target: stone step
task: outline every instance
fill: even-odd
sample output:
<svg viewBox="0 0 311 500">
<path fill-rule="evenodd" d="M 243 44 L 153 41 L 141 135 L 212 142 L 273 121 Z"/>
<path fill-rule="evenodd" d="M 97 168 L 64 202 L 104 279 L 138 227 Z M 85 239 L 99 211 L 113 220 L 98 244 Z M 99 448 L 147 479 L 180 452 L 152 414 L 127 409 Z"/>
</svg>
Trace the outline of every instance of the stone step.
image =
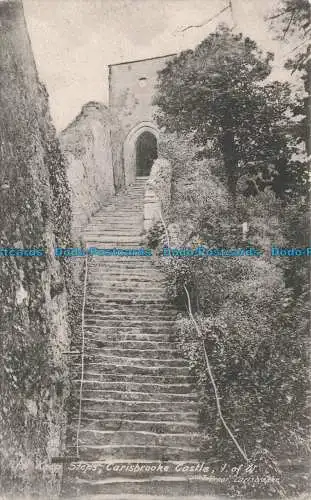
<svg viewBox="0 0 311 500">
<path fill-rule="evenodd" d="M 117 267 L 128 264 L 132 265 L 135 268 L 141 269 L 141 265 L 145 263 L 149 267 L 155 270 L 159 270 L 152 261 L 150 257 L 143 255 L 137 255 L 133 256 L 123 255 L 122 256 L 116 255 L 112 255 L 110 256 L 103 256 L 100 262 L 102 263 L 106 263 L 110 266 L 115 266 Z M 92 264 L 98 263 L 100 261 L 94 259 L 93 262 L 90 262 L 90 267 L 92 267 Z M 140 248 L 144 248 L 142 245 Z"/>
<path fill-rule="evenodd" d="M 85 326 L 86 330 L 95 332 L 97 334 L 101 335 L 101 339 L 106 334 L 126 333 L 141 334 L 149 334 L 149 335 L 161 333 L 166 335 L 166 340 L 169 341 L 170 339 L 169 335 L 176 335 L 176 330 L 174 327 L 154 326 L 153 327 L 151 323 L 149 326 L 115 326 L 107 325 L 104 321 L 100 324 L 99 322 L 96 323 L 88 322 L 86 317 Z"/>
<path fill-rule="evenodd" d="M 86 408 L 82 408 L 82 419 L 111 420 L 118 422 L 120 422 L 124 420 L 140 422 L 169 422 L 173 423 L 178 422 L 183 422 L 197 424 L 198 422 L 198 413 L 190 410 L 184 411 L 176 409 L 169 411 L 160 410 L 154 411 L 149 410 L 145 411 L 136 409 L 135 411 L 131 410 L 125 412 L 120 410 L 110 411 L 105 408 L 97 410 Z"/>
<path fill-rule="evenodd" d="M 129 283 L 134 284 L 138 284 L 143 283 L 156 285 L 161 284 L 164 288 L 165 282 L 162 276 L 153 272 L 150 268 L 143 272 L 138 272 L 134 270 L 127 269 L 125 270 L 120 267 L 116 269 L 109 271 L 109 265 L 103 265 L 101 270 L 95 271 L 95 272 L 91 269 L 88 274 L 88 283 L 101 283 L 106 282 L 107 284 L 114 283 L 127 284 Z"/>
<path fill-rule="evenodd" d="M 125 205 L 121 204 L 116 204 L 110 207 L 106 207 L 104 212 L 99 213 L 89 222 L 89 226 L 90 225 L 96 226 L 97 223 L 105 222 L 111 218 L 116 217 L 122 218 L 125 223 L 127 220 L 127 216 L 129 216 L 129 219 L 135 219 L 141 223 L 143 219 L 143 215 L 144 207 L 142 202 L 140 207 L 137 203 L 135 206 L 130 205 L 136 200 L 128 200 Z"/>
<path fill-rule="evenodd" d="M 170 447 L 165 445 L 161 446 L 137 446 L 132 445 L 124 446 L 103 445 L 101 446 L 79 446 L 81 460 L 105 460 L 107 461 L 119 459 L 156 460 L 166 461 L 164 460 L 185 460 L 186 456 L 187 461 L 198 460 L 200 456 L 200 451 L 192 448 L 193 447 L 177 447 L 179 446 Z M 68 446 L 67 451 L 69 455 L 75 454 L 77 448 Z"/>
<path fill-rule="evenodd" d="M 122 231 L 126 234 L 120 234 L 120 229 L 115 227 L 114 231 L 110 229 L 106 230 L 100 227 L 95 230 L 88 229 L 84 234 L 86 239 L 95 239 L 104 237 L 105 238 L 110 237 L 112 240 L 117 239 L 115 240 L 125 241 L 135 239 L 141 239 L 142 234 L 141 228 L 134 228 L 131 230 L 127 229 Z"/>
<path fill-rule="evenodd" d="M 87 288 L 89 292 L 96 293 L 126 293 L 130 296 L 135 293 L 140 293 L 153 294 L 157 296 L 166 296 L 166 291 L 163 291 L 163 287 L 156 287 L 152 284 L 140 283 L 131 286 L 123 284 L 102 282 L 103 283 L 89 283 Z"/>
<path fill-rule="evenodd" d="M 105 311 L 111 311 L 117 307 L 117 311 L 137 312 L 141 311 L 143 315 L 147 310 L 156 313 L 162 311 L 166 313 L 177 313 L 176 307 L 168 301 L 164 301 L 160 306 L 157 301 L 153 303 L 150 301 L 143 303 L 136 304 L 135 302 L 129 302 L 127 303 L 123 301 L 123 303 L 115 302 L 112 301 L 109 305 L 107 303 L 105 306 Z M 93 307 L 96 307 L 96 304 L 92 304 Z M 102 305 L 99 306 L 102 308 Z M 88 299 L 88 295 L 86 298 Z"/>
<path fill-rule="evenodd" d="M 127 264 L 110 262 L 103 257 L 97 257 L 97 267 L 89 265 L 88 272 L 88 278 L 90 281 L 95 280 L 99 281 L 106 280 L 109 282 L 114 282 L 120 279 L 132 280 L 141 282 L 146 281 L 165 283 L 163 275 L 154 268 L 151 264 L 146 262 L 142 264 L 132 264 L 130 258 Z"/>
<path fill-rule="evenodd" d="M 176 377 L 183 376 L 187 377 L 189 375 L 187 366 L 177 366 L 163 365 L 143 366 L 136 361 L 136 364 L 114 364 L 108 361 L 106 362 L 88 363 L 86 368 L 89 372 L 107 374 L 115 374 L 117 373 L 122 374 L 145 375 L 172 376 Z M 72 363 L 72 372 L 75 373 L 75 371 L 80 374 L 81 365 L 76 363 Z"/>
<path fill-rule="evenodd" d="M 198 426 L 196 422 L 160 421 L 153 421 L 127 420 L 122 418 L 117 420 L 107 419 L 81 418 L 81 425 L 84 429 L 107 430 L 116 431 L 120 429 L 127 431 L 138 431 L 155 432 L 159 434 L 165 434 L 163 433 L 174 434 L 197 432 Z M 72 420 L 70 427 L 73 432 L 76 431 L 78 423 L 78 419 L 76 418 Z"/>
<path fill-rule="evenodd" d="M 91 370 L 85 366 L 84 375 L 84 381 L 86 380 L 108 382 L 120 382 L 120 381 L 141 383 L 160 384 L 183 384 L 187 383 L 194 384 L 194 379 L 187 370 L 187 374 L 181 374 L 177 375 L 176 373 L 166 375 L 154 373 L 149 374 L 125 373 L 117 373 L 102 372 L 94 370 Z M 80 380 L 81 374 L 81 364 L 70 367 L 76 369 L 77 373 L 77 377 L 73 377 L 72 380 Z"/>
<path fill-rule="evenodd" d="M 108 233 L 112 235 L 116 234 L 122 236 L 124 232 L 125 236 L 134 234 L 141 237 L 142 231 L 141 227 L 137 227 L 137 224 L 128 225 L 123 223 L 111 223 L 105 222 L 107 223 L 99 223 L 95 225 L 91 226 L 90 224 L 84 232 L 84 234 L 88 235 L 93 234 L 97 235 L 99 234 Z"/>
<path fill-rule="evenodd" d="M 145 305 L 143 304 L 155 305 L 159 306 L 161 304 L 165 305 L 168 301 L 164 298 L 155 298 L 147 297 L 145 298 L 141 296 L 123 297 L 118 296 L 116 293 L 115 296 L 111 297 L 89 294 L 88 297 L 88 303 L 91 304 L 98 303 L 102 305 L 109 305 L 128 304 Z"/>
<path fill-rule="evenodd" d="M 112 322 L 119 321 L 122 317 L 124 322 L 134 322 L 140 324 L 146 322 L 148 315 L 144 314 L 136 315 L 132 313 L 130 314 L 125 312 L 118 315 L 114 314 L 117 312 L 114 309 L 110 314 L 106 312 L 104 308 L 101 310 L 95 310 L 85 309 L 85 316 L 91 319 L 95 318 L 106 321 L 111 320 Z M 171 315 L 164 315 L 151 314 L 149 323 L 155 323 L 163 326 L 174 325 L 176 322 L 172 317 Z"/>
<path fill-rule="evenodd" d="M 126 332 L 121 332 L 117 330 L 112 331 L 102 330 L 101 328 L 95 327 L 88 327 L 86 331 L 87 341 L 93 342 L 104 342 L 109 341 L 113 342 L 132 341 L 140 341 L 169 342 L 171 339 L 175 341 L 175 336 L 171 333 L 143 333 L 134 331 Z"/>
<path fill-rule="evenodd" d="M 83 383 L 83 389 L 88 390 L 92 389 L 106 391 L 115 391 L 131 393 L 135 392 L 142 393 L 152 393 L 156 394 L 161 393 L 166 395 L 175 394 L 193 394 L 193 386 L 190 384 L 171 384 L 149 383 L 138 383 L 134 381 L 129 381 L 123 380 L 116 382 L 112 382 L 93 380 L 85 380 Z M 74 387 L 80 388 L 81 380 L 75 380 L 72 382 Z"/>
<path fill-rule="evenodd" d="M 144 257 L 144 261 L 135 262 L 136 257 L 128 257 L 126 261 L 119 260 L 121 261 L 109 260 L 115 257 L 94 257 L 93 263 L 89 262 L 89 273 L 90 277 L 95 277 L 99 280 L 103 276 L 107 279 L 113 280 L 115 276 L 117 277 L 121 275 L 135 279 L 139 279 L 143 278 L 148 279 L 160 278 L 164 279 L 163 274 L 158 271 L 153 265 L 149 257 Z"/>
<path fill-rule="evenodd" d="M 163 359 L 156 352 L 152 358 L 152 351 L 148 351 L 146 354 L 146 357 L 140 357 L 136 356 L 130 357 L 130 352 L 128 356 L 124 353 L 122 355 L 109 355 L 109 353 L 106 353 L 99 349 L 98 352 L 90 354 L 85 354 L 85 360 L 87 360 L 88 366 L 96 364 L 106 364 L 107 366 L 113 364 L 119 365 L 119 367 L 123 367 L 128 366 L 132 367 L 135 365 L 142 367 L 150 367 L 151 362 L 154 369 L 155 368 L 163 368 L 170 367 L 171 369 L 182 368 L 187 367 L 186 361 L 183 359 L 174 359 L 176 358 Z"/>
<path fill-rule="evenodd" d="M 120 307 L 116 307 L 112 305 L 105 305 L 105 308 L 101 305 L 91 304 L 87 303 L 85 311 L 100 311 L 107 315 L 122 316 L 126 315 L 126 317 L 136 316 L 143 317 L 147 314 L 152 318 L 163 318 L 165 319 L 170 318 L 175 319 L 177 315 L 176 309 L 171 308 L 169 303 L 166 303 L 165 307 L 163 306 L 159 307 L 152 304 L 150 306 L 149 304 L 143 305 L 129 304 L 120 305 Z"/>
<path fill-rule="evenodd" d="M 116 431 L 96 430 L 92 429 L 88 430 L 81 428 L 79 434 L 79 444 L 83 446 L 105 446 L 109 445 L 114 446 L 143 446 L 154 447 L 160 446 L 183 447 L 190 447 L 199 448 L 202 438 L 201 433 L 179 434 L 159 434 L 154 432 L 138 431 L 126 431 L 120 430 Z M 76 432 L 69 430 L 67 436 L 68 441 L 74 443 L 76 436 Z"/>
<path fill-rule="evenodd" d="M 144 392 L 132 391 L 125 392 L 121 390 L 101 390 L 99 387 L 90 389 L 84 383 L 82 387 L 83 391 L 83 399 L 94 400 L 105 400 L 131 402 L 142 401 L 150 403 L 156 401 L 165 403 L 170 402 L 175 403 L 180 402 L 185 403 L 199 400 L 197 394 L 191 393 L 172 393 L 156 391 Z M 78 386 L 72 393 L 79 398 L 80 387 Z"/>
<path fill-rule="evenodd" d="M 139 276 L 134 277 L 129 273 L 125 275 L 122 271 L 118 274 L 109 273 L 108 269 L 98 274 L 92 272 L 89 276 L 88 284 L 102 284 L 103 282 L 109 286 L 114 284 L 115 285 L 130 285 L 134 286 L 146 284 L 151 286 L 151 284 L 164 286 L 165 284 L 163 277 L 157 276 L 150 276 L 142 274 Z"/>
<path fill-rule="evenodd" d="M 110 222 L 106 220 L 105 220 L 101 222 L 97 221 L 96 224 L 89 224 L 86 229 L 86 232 L 91 231 L 91 232 L 95 231 L 95 232 L 100 234 L 101 230 L 116 232 L 120 231 L 136 231 L 137 234 L 141 229 L 142 228 L 138 228 L 136 223 L 131 221 L 116 221 Z"/>
<path fill-rule="evenodd" d="M 143 219 L 142 212 L 140 209 L 133 210 L 125 208 L 115 208 L 113 207 L 105 210 L 105 214 L 103 218 L 97 218 L 96 222 L 109 221 L 117 219 L 121 221 L 123 219 L 124 221 L 128 220 L 132 222 L 137 222 L 137 227 L 141 227 Z"/>
<path fill-rule="evenodd" d="M 174 350 L 174 352 L 178 352 L 180 348 L 179 344 L 176 342 L 167 342 L 147 341 L 131 340 L 121 341 L 116 337 L 114 341 L 96 340 L 88 338 L 87 341 L 87 347 L 94 348 L 107 349 L 111 350 L 112 349 L 141 349 L 146 350 L 150 349 L 152 350 L 157 349 L 161 351 Z"/>
<path fill-rule="evenodd" d="M 111 316 L 107 316 L 99 314 L 89 313 L 86 316 L 86 322 L 89 324 L 97 324 L 105 326 L 114 326 L 127 327 L 131 326 L 142 327 L 158 327 L 169 328 L 175 325 L 175 321 L 167 319 L 162 319 L 158 320 L 156 317 L 148 321 L 147 315 L 142 319 L 136 319 L 133 317 L 125 317 L 117 319 Z"/>
<path fill-rule="evenodd" d="M 118 240 L 119 237 L 126 238 L 132 240 L 137 239 L 141 240 L 142 237 L 140 232 L 135 228 L 131 229 L 133 230 L 128 229 L 114 228 L 115 229 L 109 228 L 101 227 L 94 231 L 89 229 L 85 233 L 86 239 L 91 240 L 95 240 L 99 239 L 100 240 L 102 236 L 107 237 L 112 240 Z"/>
<path fill-rule="evenodd" d="M 223 491 L 223 487 L 211 480 L 203 476 L 201 478 L 196 476 L 190 479 L 185 476 L 163 477 L 160 479 L 151 477 L 144 480 L 138 480 L 134 478 L 121 481 L 88 480 L 76 482 L 71 482 L 64 491 L 65 499 L 69 496 L 96 495 L 88 500 L 122 500 L 179 500 L 183 498 L 186 500 L 219 500 L 226 497 L 221 497 L 217 494 Z"/>
<path fill-rule="evenodd" d="M 174 363 L 178 360 L 182 366 L 185 361 L 181 357 L 180 352 L 176 349 L 162 350 L 158 348 L 150 349 L 126 349 L 121 347 L 109 348 L 108 347 L 102 348 L 97 348 L 86 345 L 85 353 L 85 357 L 89 359 L 93 359 L 98 361 L 104 358 L 119 358 L 122 362 L 128 358 L 131 363 L 133 359 L 137 359 L 143 363 L 147 360 L 170 362 Z"/>
<path fill-rule="evenodd" d="M 191 411 L 195 412 L 198 408 L 197 402 L 187 401 L 148 401 L 144 400 L 140 401 L 134 400 L 120 400 L 99 398 L 97 399 L 88 399 L 83 397 L 82 402 L 83 409 L 99 411 L 102 410 L 114 412 L 119 411 L 124 412 L 125 417 L 127 413 L 135 411 L 138 413 L 141 411 L 157 412 L 155 411 L 175 411 L 184 412 Z"/>
<path fill-rule="evenodd" d="M 121 215 L 117 209 L 113 209 L 110 213 L 106 213 L 104 216 L 98 217 L 94 220 L 94 224 L 111 223 L 115 222 L 124 223 L 130 223 L 134 224 L 139 230 L 143 230 L 143 216 L 137 213 L 131 213 L 128 211 Z"/>
<path fill-rule="evenodd" d="M 118 309 L 108 309 L 103 307 L 99 308 L 94 307 L 92 308 L 88 305 L 86 305 L 85 314 L 94 314 L 99 315 L 104 318 L 118 319 L 125 316 L 126 318 L 133 319 L 137 319 L 137 321 L 143 320 L 148 316 L 151 320 L 164 321 L 169 320 L 174 322 L 177 316 L 176 311 L 170 310 L 161 310 L 163 309 L 152 310 L 148 309 L 144 314 L 144 310 L 138 311 L 135 309 L 133 311 L 131 307 L 127 308 L 123 308 L 122 311 Z"/>
<path fill-rule="evenodd" d="M 115 237 L 108 235 L 89 235 L 91 236 L 86 235 L 85 237 L 88 247 L 103 248 L 107 248 L 109 249 L 114 248 L 127 249 L 141 247 L 141 239 L 139 236 L 135 237 L 135 236 L 131 237 L 121 236 Z M 102 247 L 98 245 L 107 245 L 107 247 Z M 135 258 L 135 256 L 128 256 L 128 258 Z M 145 258 L 151 258 L 146 256 Z M 99 256 L 96 257 L 99 258 Z M 109 256 L 106 257 L 109 258 Z"/>
<path fill-rule="evenodd" d="M 103 279 L 109 282 L 115 282 L 118 278 L 122 279 L 122 278 L 130 280 L 145 281 L 160 281 L 161 283 L 165 283 L 165 278 L 159 270 L 154 267 L 149 257 L 144 257 L 144 261 L 137 263 L 133 260 L 137 257 L 128 257 L 126 262 L 121 260 L 120 262 L 109 260 L 111 257 L 103 257 L 99 256 L 94 258 L 92 264 L 89 260 L 88 273 L 88 279 L 103 280 Z"/>
</svg>

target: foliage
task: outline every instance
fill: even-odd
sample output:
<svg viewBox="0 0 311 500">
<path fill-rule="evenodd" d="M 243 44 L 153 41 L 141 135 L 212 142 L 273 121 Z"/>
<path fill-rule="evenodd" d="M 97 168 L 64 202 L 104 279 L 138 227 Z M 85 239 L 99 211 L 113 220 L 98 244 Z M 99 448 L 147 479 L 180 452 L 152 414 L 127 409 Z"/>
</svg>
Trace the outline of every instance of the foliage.
<svg viewBox="0 0 311 500">
<path fill-rule="evenodd" d="M 296 129 L 301 139 L 305 141 L 307 154 L 310 158 L 311 152 L 311 57 L 311 45 L 310 41 L 311 29 L 311 5 L 309 0 L 282 0 L 278 8 L 268 19 L 272 20 L 271 24 L 281 40 L 291 40 L 294 46 L 292 50 L 289 58 L 286 62 L 285 67 L 293 73 L 297 72 L 301 78 L 304 85 L 305 95 L 297 100 L 297 105 L 294 113 L 302 117 L 298 126 Z"/>
<path fill-rule="evenodd" d="M 147 247 L 153 249 L 157 248 L 165 233 L 165 231 L 163 225 L 161 221 L 158 221 L 151 227 L 146 236 Z"/>
<path fill-rule="evenodd" d="M 167 257 L 161 259 L 161 265 L 165 272 L 169 293 L 181 311 L 177 326 L 181 347 L 197 382 L 201 397 L 201 424 L 207 435 L 202 450 L 207 459 L 215 458 L 235 465 L 242 460 L 218 418 L 214 395 L 204 359 L 203 342 L 209 359 L 221 399 L 222 410 L 227 423 L 250 458 L 258 467 L 257 474 L 262 478 L 274 476 L 278 481 L 258 484 L 254 481 L 240 483 L 232 481 L 229 492 L 235 496 L 244 494 L 252 498 L 266 498 L 287 492 L 294 493 L 305 488 L 305 479 L 281 473 L 282 460 L 298 456 L 302 459 L 310 453 L 307 436 L 309 423 L 307 409 L 308 373 L 308 310 L 310 306 L 304 284 L 300 290 L 298 282 L 302 275 L 306 285 L 305 267 L 301 261 L 294 273 L 286 275 L 286 269 L 291 267 L 293 258 L 270 258 L 270 246 L 304 246 L 300 229 L 304 224 L 304 198 L 292 199 L 290 204 L 278 199 L 271 188 L 247 198 L 243 194 L 243 178 L 237 185 L 235 212 L 231 208 L 230 197 L 225 186 L 214 173 L 219 167 L 218 161 L 197 159 L 197 146 L 189 135 L 185 138 L 168 135 L 160 146 L 173 165 L 172 203 L 168 223 L 172 247 L 196 246 L 199 239 L 209 247 L 237 247 L 254 246 L 265 251 L 261 257 L 220 258 L 214 257 L 173 258 Z M 203 336 L 199 337 L 191 320 L 186 313 L 187 307 L 184 285 L 189 289 L 193 313 Z M 242 239 L 241 222 L 247 220 L 249 227 L 247 242 Z"/>
<path fill-rule="evenodd" d="M 216 32 L 211 34 L 194 50 L 185 51 L 167 63 L 166 67 L 160 72 L 156 95 L 154 101 L 158 108 L 156 116 L 159 126 L 164 127 L 167 132 L 181 134 L 193 134 L 194 139 L 201 147 L 201 155 L 214 159 L 218 158 L 223 160 L 223 169 L 218 173 L 222 181 L 226 182 L 230 193 L 235 196 L 238 179 L 245 175 L 249 180 L 245 193 L 254 194 L 270 185 L 277 195 L 282 197 L 300 189 L 303 190 L 306 182 L 304 163 L 293 156 L 300 148 L 299 140 L 291 134 L 294 126 L 292 109 L 296 104 L 292 98 L 289 85 L 285 83 L 265 81 L 271 71 L 272 53 L 263 54 L 252 40 L 231 33 L 228 28 L 221 26 Z"/>
</svg>

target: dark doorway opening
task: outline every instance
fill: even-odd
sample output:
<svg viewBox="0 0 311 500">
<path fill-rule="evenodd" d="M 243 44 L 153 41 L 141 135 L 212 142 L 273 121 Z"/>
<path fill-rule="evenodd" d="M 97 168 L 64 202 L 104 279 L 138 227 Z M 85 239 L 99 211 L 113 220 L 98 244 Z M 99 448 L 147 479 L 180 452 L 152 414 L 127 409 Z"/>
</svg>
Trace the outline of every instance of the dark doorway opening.
<svg viewBox="0 0 311 500">
<path fill-rule="evenodd" d="M 157 140 L 155 136 L 151 132 L 145 131 L 138 138 L 136 142 L 136 176 L 149 176 L 153 162 L 157 157 Z"/>
</svg>

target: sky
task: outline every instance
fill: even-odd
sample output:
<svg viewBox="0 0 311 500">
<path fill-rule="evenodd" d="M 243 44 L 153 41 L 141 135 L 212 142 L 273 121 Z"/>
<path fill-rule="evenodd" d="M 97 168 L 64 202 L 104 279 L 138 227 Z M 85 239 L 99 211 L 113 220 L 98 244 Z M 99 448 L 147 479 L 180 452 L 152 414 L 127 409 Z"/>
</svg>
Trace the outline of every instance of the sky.
<svg viewBox="0 0 311 500">
<path fill-rule="evenodd" d="M 94 100 L 108 104 L 108 64 L 164 55 L 195 47 L 221 22 L 226 23 L 236 31 L 247 35 L 256 40 L 262 49 L 275 52 L 275 64 L 273 76 L 278 79 L 286 79 L 289 73 L 283 69 L 283 63 L 291 48 L 291 44 L 274 40 L 275 34 L 269 29 L 264 17 L 271 12 L 280 0 L 232 0 L 233 12 L 227 10 L 207 24 L 201 27 L 182 31 L 184 27 L 194 24 L 200 24 L 214 16 L 227 5 L 229 0 L 23 0 L 26 20 L 40 78 L 45 84 L 49 93 L 52 118 L 58 131 L 64 129 L 80 111 L 84 103 Z"/>
</svg>

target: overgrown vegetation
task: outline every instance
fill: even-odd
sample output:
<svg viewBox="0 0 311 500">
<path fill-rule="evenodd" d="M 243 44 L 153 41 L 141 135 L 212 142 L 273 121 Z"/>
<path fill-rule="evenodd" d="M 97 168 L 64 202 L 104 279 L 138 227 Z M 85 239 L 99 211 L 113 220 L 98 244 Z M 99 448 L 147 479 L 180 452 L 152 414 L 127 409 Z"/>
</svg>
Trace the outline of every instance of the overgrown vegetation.
<svg viewBox="0 0 311 500">
<path fill-rule="evenodd" d="M 287 83 L 273 82 L 266 80 L 272 71 L 273 53 L 262 54 L 253 40 L 234 34 L 225 27 L 220 27 L 218 31 L 209 35 L 194 51 L 190 50 L 183 52 L 172 60 L 159 74 L 158 93 L 153 102 L 159 107 L 157 119 L 160 126 L 164 126 L 168 132 L 187 133 L 192 132 L 194 139 L 201 147 L 197 154 L 205 157 L 222 159 L 222 168 L 216 173 L 227 184 L 229 192 L 234 196 L 236 191 L 236 185 L 241 176 L 246 176 L 245 194 L 254 194 L 270 185 L 277 195 L 284 197 L 305 185 L 305 163 L 292 156 L 300 150 L 301 140 L 292 134 L 294 114 L 297 104 Z"/>
<path fill-rule="evenodd" d="M 293 119 L 292 104 L 295 100 L 287 84 L 265 84 L 272 54 L 262 55 L 252 41 L 232 34 L 222 27 L 218 32 L 209 36 L 197 49 L 183 53 L 168 64 L 159 76 L 158 94 L 155 101 L 159 107 L 158 123 L 166 129 L 160 152 L 173 166 L 172 200 L 167 223 L 171 247 L 198 246 L 198 241 L 208 247 L 256 247 L 264 250 L 261 257 L 222 258 L 218 257 L 162 258 L 161 263 L 166 273 L 168 291 L 181 312 L 178 327 L 181 347 L 196 378 L 201 397 L 201 423 L 206 435 L 202 451 L 204 457 L 236 465 L 244 460 L 221 421 L 204 353 L 206 351 L 219 393 L 223 416 L 250 462 L 256 466 L 252 481 L 232 484 L 227 492 L 235 496 L 262 498 L 296 494 L 307 488 L 308 477 L 304 468 L 310 455 L 308 403 L 309 372 L 308 353 L 309 343 L 308 312 L 309 306 L 308 257 L 271 257 L 270 246 L 289 247 L 308 246 L 308 179 L 302 137 L 297 131 L 302 126 Z M 150 242 L 162 245 L 165 232 L 156 226 L 150 234 Z M 185 286 L 189 293 L 192 311 L 200 333 L 188 313 Z M 286 459 L 292 465 L 298 461 L 301 467 L 297 473 L 285 467 Z M 242 237 L 242 224 L 247 221 L 249 229 L 246 239 Z M 264 480 L 259 484 L 254 480 L 258 475 Z"/>
</svg>

